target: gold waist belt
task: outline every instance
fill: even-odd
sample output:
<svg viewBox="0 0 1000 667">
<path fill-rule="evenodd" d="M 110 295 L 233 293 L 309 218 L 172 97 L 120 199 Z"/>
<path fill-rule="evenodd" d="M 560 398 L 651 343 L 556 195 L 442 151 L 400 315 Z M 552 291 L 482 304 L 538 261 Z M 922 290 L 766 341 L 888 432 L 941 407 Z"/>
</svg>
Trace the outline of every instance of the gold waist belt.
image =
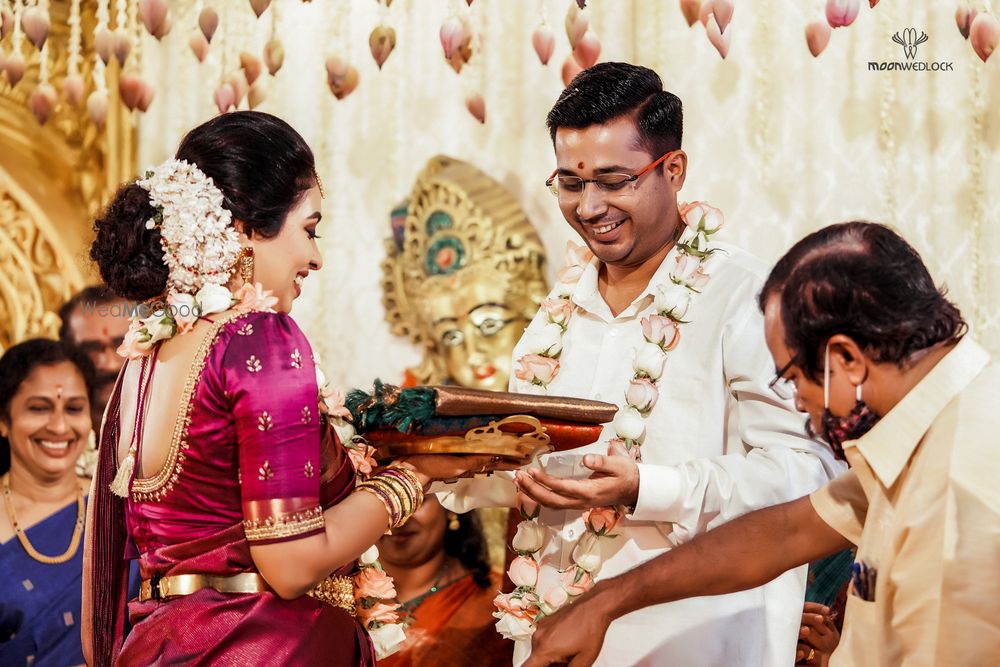
<svg viewBox="0 0 1000 667">
<path fill-rule="evenodd" d="M 271 590 L 262 576 L 256 573 L 243 573 L 229 576 L 220 576 L 201 574 L 184 574 L 153 578 L 140 582 L 139 601 L 159 600 L 188 595 L 205 588 L 210 588 L 223 593 L 257 593 Z"/>
<path fill-rule="evenodd" d="M 256 593 L 273 591 L 262 576 L 256 573 L 242 573 L 237 575 L 221 576 L 198 574 L 185 574 L 161 577 L 141 581 L 138 601 L 163 600 L 188 595 L 205 588 L 210 588 L 223 593 Z M 322 603 L 341 608 L 355 616 L 353 581 L 349 577 L 330 575 L 308 594 Z"/>
</svg>

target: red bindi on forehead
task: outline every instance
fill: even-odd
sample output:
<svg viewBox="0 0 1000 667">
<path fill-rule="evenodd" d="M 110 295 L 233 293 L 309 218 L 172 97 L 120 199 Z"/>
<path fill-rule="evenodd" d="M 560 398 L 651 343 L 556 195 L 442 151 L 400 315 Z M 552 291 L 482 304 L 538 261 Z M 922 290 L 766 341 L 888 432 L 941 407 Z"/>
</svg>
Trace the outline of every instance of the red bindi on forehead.
<svg viewBox="0 0 1000 667">
<path fill-rule="evenodd" d="M 581 161 L 581 162 L 578 163 L 578 169 L 583 170 L 585 167 L 585 163 Z"/>
</svg>

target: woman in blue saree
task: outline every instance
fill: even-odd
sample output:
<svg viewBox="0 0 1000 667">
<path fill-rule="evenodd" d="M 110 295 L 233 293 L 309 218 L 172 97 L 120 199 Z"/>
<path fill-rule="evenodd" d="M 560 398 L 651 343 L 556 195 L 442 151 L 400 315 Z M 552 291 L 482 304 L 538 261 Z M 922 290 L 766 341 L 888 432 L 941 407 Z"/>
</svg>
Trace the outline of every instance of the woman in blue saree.
<svg viewBox="0 0 1000 667">
<path fill-rule="evenodd" d="M 62 667 L 83 664 L 80 634 L 82 543 L 86 489 L 90 482 L 75 475 L 75 461 L 87 444 L 91 428 L 90 403 L 93 369 L 88 357 L 53 340 L 33 339 L 11 347 L 0 359 L 0 487 L 4 508 L 0 516 L 0 662 L 4 666 Z"/>
</svg>

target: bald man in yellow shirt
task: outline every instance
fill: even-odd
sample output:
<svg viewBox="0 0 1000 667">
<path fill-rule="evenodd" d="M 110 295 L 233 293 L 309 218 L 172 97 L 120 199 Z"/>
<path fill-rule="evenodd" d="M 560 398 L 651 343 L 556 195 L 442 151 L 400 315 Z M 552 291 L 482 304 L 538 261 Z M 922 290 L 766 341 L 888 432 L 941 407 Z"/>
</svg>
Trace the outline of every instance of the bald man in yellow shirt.
<svg viewBox="0 0 1000 667">
<path fill-rule="evenodd" d="M 851 222 L 825 228 L 801 240 L 776 264 L 761 293 L 767 341 L 778 370 L 771 387 L 780 395 L 794 395 L 798 408 L 808 413 L 807 428 L 828 443 L 852 468 L 808 497 L 744 515 L 620 576 L 601 582 L 574 604 L 539 622 L 527 667 L 567 662 L 573 667 L 589 665 L 598 654 L 609 622 L 643 606 L 689 597 L 721 594 L 758 586 L 793 567 L 857 545 L 842 640 L 829 661 L 831 666 L 951 665 L 969 667 L 1000 665 L 1000 369 L 968 334 L 958 309 L 937 289 L 916 251 L 890 229 L 873 223 Z M 518 472 L 518 483 L 526 487 L 556 483 L 546 478 Z"/>
</svg>

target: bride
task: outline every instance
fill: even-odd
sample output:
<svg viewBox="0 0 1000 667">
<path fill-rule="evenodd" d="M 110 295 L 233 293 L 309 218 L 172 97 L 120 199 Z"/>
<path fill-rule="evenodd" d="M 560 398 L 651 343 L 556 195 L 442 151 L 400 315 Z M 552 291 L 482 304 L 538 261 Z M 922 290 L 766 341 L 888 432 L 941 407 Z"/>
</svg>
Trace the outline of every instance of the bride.
<svg viewBox="0 0 1000 667">
<path fill-rule="evenodd" d="M 378 600 L 395 596 L 390 582 L 372 560 L 370 547 L 389 529 L 402 524 L 420 505 L 429 483 L 486 468 L 484 460 L 441 456 L 412 457 L 366 477 L 358 476 L 351 457 L 332 431 L 320 393 L 310 344 L 288 314 L 305 278 L 323 266 L 317 243 L 322 193 L 311 150 L 289 124 L 260 112 L 236 112 L 218 116 L 188 133 L 174 158 L 121 188 L 97 223 L 91 253 L 105 282 L 120 296 L 141 304 L 120 352 L 130 358 L 120 375 L 101 430 L 100 464 L 92 492 L 86 536 L 83 635 L 86 659 L 90 665 L 188 664 L 375 664 L 375 651 L 369 630 L 385 645 L 395 637 L 393 607 Z M 126 603 L 133 629 L 122 643 L 128 560 L 137 558 L 142 581 L 139 597 Z"/>
</svg>

